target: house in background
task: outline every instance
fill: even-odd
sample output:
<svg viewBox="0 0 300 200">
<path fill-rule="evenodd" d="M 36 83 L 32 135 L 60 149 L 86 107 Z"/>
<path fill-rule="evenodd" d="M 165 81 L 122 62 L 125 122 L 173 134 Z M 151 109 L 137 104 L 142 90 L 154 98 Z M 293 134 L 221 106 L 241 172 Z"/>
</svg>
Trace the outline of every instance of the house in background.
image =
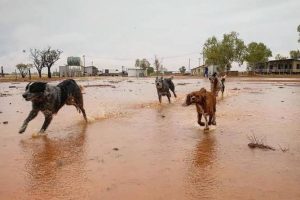
<svg viewBox="0 0 300 200">
<path fill-rule="evenodd" d="M 264 74 L 269 74 L 273 73 L 278 74 L 291 74 L 300 73 L 300 60 L 296 59 L 284 59 L 280 60 L 273 60 L 261 63 L 257 63 L 255 67 L 255 73 Z"/>
<path fill-rule="evenodd" d="M 217 67 L 216 65 L 202 65 L 191 69 L 191 74 L 194 76 L 204 76 L 206 66 L 208 69 L 208 75 L 212 75 L 214 72 L 218 72 Z"/>
<path fill-rule="evenodd" d="M 204 76 L 205 65 L 202 65 L 191 69 L 191 75 L 196 76 Z"/>
<path fill-rule="evenodd" d="M 101 75 L 106 76 L 121 76 L 122 75 L 122 71 L 118 69 L 105 69 L 103 70 Z"/>
<path fill-rule="evenodd" d="M 83 66 L 71 66 L 65 65 L 67 66 L 59 66 L 59 76 L 62 77 L 79 77 L 83 76 L 84 68 Z"/>
<path fill-rule="evenodd" d="M 98 71 L 100 71 L 94 66 L 86 66 L 88 67 L 84 67 L 84 75 L 87 76 L 94 76 L 98 75 Z"/>
<path fill-rule="evenodd" d="M 142 69 L 138 68 L 129 68 L 127 69 L 128 77 L 146 77 L 147 75 L 147 70 Z"/>
<path fill-rule="evenodd" d="M 67 65 L 63 66 L 59 66 L 59 73 L 60 77 L 79 77 L 84 75 L 84 67 L 82 65 L 81 58 L 79 57 L 68 57 L 67 60 Z"/>
</svg>

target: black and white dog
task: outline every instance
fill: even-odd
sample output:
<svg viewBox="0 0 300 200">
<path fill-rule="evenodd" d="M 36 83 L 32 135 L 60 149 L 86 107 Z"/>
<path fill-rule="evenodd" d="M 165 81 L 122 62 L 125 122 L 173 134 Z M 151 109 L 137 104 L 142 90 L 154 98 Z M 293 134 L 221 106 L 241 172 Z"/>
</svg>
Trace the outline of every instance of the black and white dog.
<svg viewBox="0 0 300 200">
<path fill-rule="evenodd" d="M 223 94 L 225 90 L 225 81 L 226 75 L 222 76 L 223 77 L 218 77 L 217 73 L 215 73 L 217 72 L 213 73 L 213 75 L 209 77 L 209 78 L 211 85 L 211 92 L 215 94 L 215 97 L 216 95 L 217 97 L 220 90 L 223 98 Z"/>
<path fill-rule="evenodd" d="M 155 83 L 158 95 L 159 100 L 160 104 L 162 100 L 162 96 L 167 96 L 169 103 L 171 102 L 170 100 L 171 94 L 169 90 L 171 90 L 173 93 L 175 98 L 177 97 L 175 91 L 175 86 L 172 80 L 172 78 L 167 78 L 159 77 L 161 78 L 156 77 Z"/>
<path fill-rule="evenodd" d="M 36 117 L 39 111 L 40 111 L 44 114 L 45 118 L 44 122 L 41 129 L 40 128 L 40 133 L 44 133 L 53 118 L 53 114 L 56 114 L 65 104 L 70 105 L 74 105 L 80 114 L 81 111 L 86 122 L 87 120 L 86 114 L 83 105 L 83 97 L 80 88 L 74 80 L 68 79 L 60 83 L 56 86 L 52 86 L 44 82 L 37 82 L 29 83 L 26 87 L 26 91 L 22 94 L 23 98 L 27 101 L 32 101 L 32 109 L 19 131 L 19 133 L 23 133 L 26 129 L 29 122 Z"/>
</svg>

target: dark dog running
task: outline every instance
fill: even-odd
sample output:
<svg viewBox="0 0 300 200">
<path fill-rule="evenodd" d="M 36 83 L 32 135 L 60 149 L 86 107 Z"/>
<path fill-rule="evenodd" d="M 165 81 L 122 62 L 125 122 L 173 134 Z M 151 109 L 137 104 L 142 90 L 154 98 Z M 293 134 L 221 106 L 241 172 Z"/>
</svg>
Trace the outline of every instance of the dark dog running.
<svg viewBox="0 0 300 200">
<path fill-rule="evenodd" d="M 216 110 L 216 96 L 211 92 L 207 92 L 206 89 L 202 88 L 201 87 L 200 91 L 193 92 L 187 95 L 186 100 L 186 105 L 188 106 L 195 103 L 198 115 L 198 123 L 201 127 L 205 125 L 205 130 L 209 129 L 208 125 L 216 125 L 216 114 L 215 116 Z M 205 122 L 206 123 L 201 122 L 202 115 L 204 116 Z M 209 120 L 207 122 L 207 115 L 209 116 Z"/>
<path fill-rule="evenodd" d="M 40 111 L 44 114 L 45 118 L 44 122 L 41 129 L 40 128 L 40 133 L 44 133 L 47 128 L 52 120 L 54 114 L 56 114 L 65 104 L 70 105 L 74 105 L 80 113 L 81 111 L 86 122 L 87 120 L 86 114 L 83 105 L 83 97 L 80 88 L 74 80 L 70 79 L 64 81 L 60 83 L 56 86 L 52 86 L 48 84 L 43 82 L 39 82 L 29 83 L 26 87 L 26 91 L 22 95 L 26 100 L 32 102 L 32 109 L 19 131 L 19 133 L 23 133 L 26 129 L 29 122 L 36 117 L 39 111 Z"/>
<path fill-rule="evenodd" d="M 214 73 L 213 75 L 209 77 L 209 78 L 211 85 L 211 92 L 215 94 L 217 97 L 220 90 L 222 94 L 222 98 L 223 96 L 223 95 L 225 88 L 225 81 L 226 75 L 221 77 L 219 77 L 218 78 L 217 73 Z"/>
<path fill-rule="evenodd" d="M 169 103 L 171 102 L 170 100 L 171 94 L 169 90 L 171 90 L 173 93 L 175 98 L 177 97 L 175 91 L 175 86 L 172 80 L 172 78 L 165 78 L 165 80 L 162 76 L 161 78 L 156 77 L 155 83 L 158 95 L 159 100 L 160 104 L 162 100 L 162 96 L 167 96 Z"/>
</svg>

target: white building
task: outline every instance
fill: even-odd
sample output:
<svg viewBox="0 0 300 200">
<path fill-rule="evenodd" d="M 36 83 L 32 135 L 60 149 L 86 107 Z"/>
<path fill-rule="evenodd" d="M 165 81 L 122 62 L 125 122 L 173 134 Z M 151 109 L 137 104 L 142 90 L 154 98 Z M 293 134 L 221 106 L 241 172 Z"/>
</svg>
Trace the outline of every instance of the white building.
<svg viewBox="0 0 300 200">
<path fill-rule="evenodd" d="M 122 75 L 122 71 L 121 71 L 118 69 L 104 69 L 102 75 L 107 76 L 118 76 Z"/>
<path fill-rule="evenodd" d="M 81 66 L 71 66 L 65 65 L 67 66 L 59 66 L 59 73 L 60 77 L 78 77 L 83 76 L 84 68 Z"/>
<path fill-rule="evenodd" d="M 88 67 L 84 67 L 84 75 L 89 76 L 96 76 L 98 73 L 98 69 L 94 66 L 86 66 Z"/>
<path fill-rule="evenodd" d="M 128 75 L 128 77 L 146 77 L 147 75 L 147 70 L 140 69 L 136 68 L 129 68 L 127 69 Z"/>
</svg>

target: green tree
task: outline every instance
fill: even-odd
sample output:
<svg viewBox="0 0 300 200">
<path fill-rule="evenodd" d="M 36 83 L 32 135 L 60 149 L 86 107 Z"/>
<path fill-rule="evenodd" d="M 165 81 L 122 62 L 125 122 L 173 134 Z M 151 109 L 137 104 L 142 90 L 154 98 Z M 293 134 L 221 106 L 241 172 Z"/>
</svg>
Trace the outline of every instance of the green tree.
<svg viewBox="0 0 300 200">
<path fill-rule="evenodd" d="M 21 78 L 25 78 L 27 76 L 29 68 L 28 65 L 21 63 L 19 64 L 17 64 L 16 67 L 19 71 L 21 76 L 23 77 Z"/>
<path fill-rule="evenodd" d="M 155 71 L 154 70 L 150 65 L 150 62 L 146 59 L 145 58 L 141 60 L 140 59 L 136 59 L 135 66 L 137 68 L 144 69 L 142 70 L 147 70 L 147 74 L 151 74 Z"/>
<path fill-rule="evenodd" d="M 154 68 L 150 66 L 150 67 L 147 68 L 147 74 L 150 75 L 154 73 Z"/>
<path fill-rule="evenodd" d="M 218 41 L 218 39 L 214 36 L 210 38 L 208 38 L 204 45 L 203 50 L 204 55 L 205 59 L 205 63 L 208 65 L 217 65 L 219 71 L 223 71 L 230 70 L 231 66 L 233 62 L 237 62 L 241 65 L 243 63 L 246 50 L 246 47 L 243 40 L 238 37 L 238 33 L 234 32 L 232 32 L 228 34 L 224 34 L 223 37 L 222 41 Z"/>
<path fill-rule="evenodd" d="M 183 67 L 179 68 L 180 73 L 183 74 L 187 71 L 186 70 L 185 66 L 181 66 Z"/>
<path fill-rule="evenodd" d="M 275 59 L 276 60 L 283 60 L 288 58 L 285 56 L 279 55 L 281 54 L 276 54 Z"/>
<path fill-rule="evenodd" d="M 300 59 L 300 51 L 298 50 L 293 50 L 291 51 L 290 52 L 290 58 L 295 59 Z"/>
<path fill-rule="evenodd" d="M 247 69 L 250 70 L 254 70 L 257 63 L 264 62 L 268 61 L 268 58 L 272 56 L 272 52 L 271 51 L 265 44 L 261 43 L 252 42 L 247 45 L 246 52 L 244 58 L 247 63 Z"/>
<path fill-rule="evenodd" d="M 140 60 L 139 62 L 139 66 L 140 68 L 145 70 L 146 69 L 150 67 L 150 62 L 148 60 L 144 58 L 145 59 Z"/>
</svg>

